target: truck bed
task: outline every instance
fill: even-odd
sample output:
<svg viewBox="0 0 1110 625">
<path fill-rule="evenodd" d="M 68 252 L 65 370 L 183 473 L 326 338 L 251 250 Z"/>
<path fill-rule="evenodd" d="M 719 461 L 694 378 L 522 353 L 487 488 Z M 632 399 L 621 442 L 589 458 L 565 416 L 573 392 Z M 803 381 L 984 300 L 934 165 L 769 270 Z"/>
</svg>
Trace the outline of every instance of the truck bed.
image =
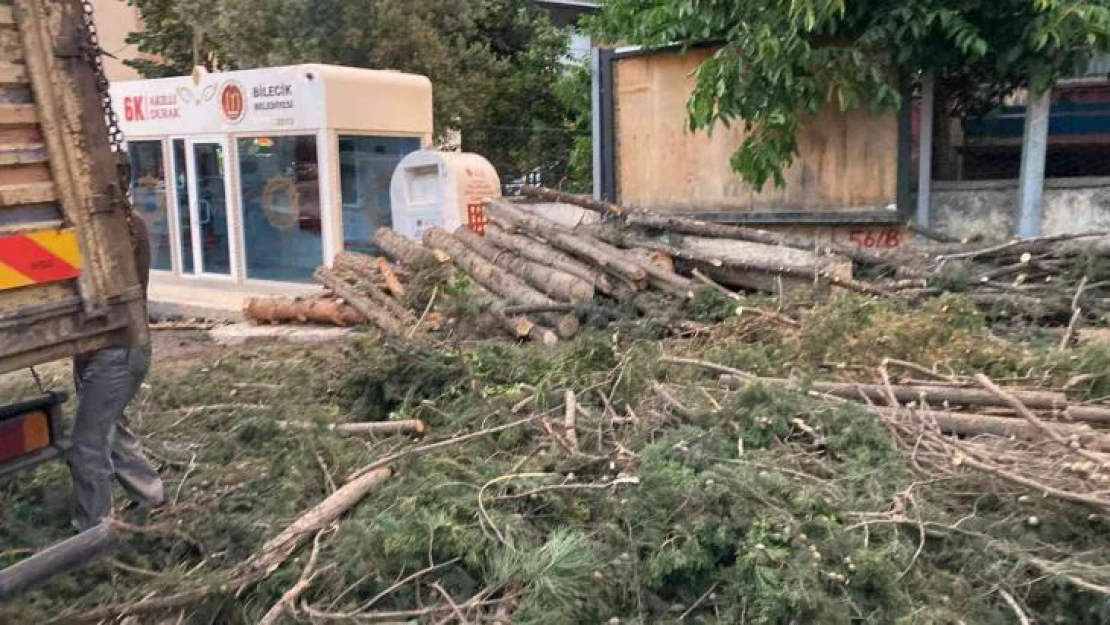
<svg viewBox="0 0 1110 625">
<path fill-rule="evenodd" d="M 83 51 L 82 8 L 80 0 L 0 0 L 0 373 L 63 358 L 85 351 L 146 337 L 145 306 L 132 255 L 125 210 L 126 190 L 121 188 L 101 103 L 97 72 Z"/>
</svg>

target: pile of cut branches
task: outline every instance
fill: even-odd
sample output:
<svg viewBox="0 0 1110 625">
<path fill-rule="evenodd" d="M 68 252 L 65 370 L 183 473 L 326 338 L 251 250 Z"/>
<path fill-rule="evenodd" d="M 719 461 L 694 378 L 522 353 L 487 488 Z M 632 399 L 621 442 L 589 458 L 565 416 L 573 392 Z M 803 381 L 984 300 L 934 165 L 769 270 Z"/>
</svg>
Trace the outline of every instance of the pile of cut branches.
<svg viewBox="0 0 1110 625">
<path fill-rule="evenodd" d="M 1013 343 L 992 337 L 986 317 L 966 297 L 946 295 L 923 303 L 842 293 L 807 309 L 792 327 L 760 315 L 736 317 L 684 339 L 651 324 L 604 332 L 588 329 L 555 345 L 489 341 L 440 346 L 360 337 L 336 350 L 268 346 L 239 349 L 199 363 L 161 363 L 132 419 L 166 478 L 174 505 L 131 533 L 120 555 L 0 610 L 0 620 L 23 622 L 195 622 L 661 623 L 919 623 L 1106 622 L 1110 617 L 1106 443 L 1110 348 L 1090 343 L 1062 353 L 1054 343 Z M 7 550 L 34 549 L 64 531 L 69 506 L 63 466 L 5 485 L 6 505 L 0 513 L 0 539 Z"/>
<path fill-rule="evenodd" d="M 1042 325 L 1054 325 L 1065 329 L 1060 345 L 1069 345 L 1079 324 L 1104 322 L 1110 314 L 1110 232 L 1039 237 L 990 246 L 925 248 L 902 255 L 901 261 L 929 279 L 918 281 L 902 281 L 898 286 L 904 295 L 916 297 L 932 296 L 947 292 L 962 292 L 993 317 L 1005 319 L 1023 319 Z"/>
</svg>

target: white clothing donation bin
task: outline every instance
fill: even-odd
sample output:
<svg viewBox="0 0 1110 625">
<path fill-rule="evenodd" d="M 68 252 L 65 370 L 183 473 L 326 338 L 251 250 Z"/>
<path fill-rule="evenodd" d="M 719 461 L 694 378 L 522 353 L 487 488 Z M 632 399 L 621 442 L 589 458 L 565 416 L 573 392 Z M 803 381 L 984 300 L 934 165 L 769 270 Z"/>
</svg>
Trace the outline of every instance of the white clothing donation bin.
<svg viewBox="0 0 1110 625">
<path fill-rule="evenodd" d="M 407 237 L 419 241 L 425 229 L 431 225 L 452 232 L 463 225 L 480 234 L 484 234 L 486 222 L 483 200 L 501 196 L 500 178 L 490 162 L 477 154 L 433 151 L 418 151 L 410 154 L 401 161 L 394 172 L 391 187 L 392 221 L 394 230 Z"/>
</svg>

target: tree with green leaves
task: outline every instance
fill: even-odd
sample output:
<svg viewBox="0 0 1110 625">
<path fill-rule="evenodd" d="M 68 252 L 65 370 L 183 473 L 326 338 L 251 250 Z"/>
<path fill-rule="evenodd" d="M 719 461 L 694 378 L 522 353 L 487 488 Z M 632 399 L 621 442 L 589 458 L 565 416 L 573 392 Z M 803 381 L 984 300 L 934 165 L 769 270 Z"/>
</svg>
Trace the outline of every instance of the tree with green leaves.
<svg viewBox="0 0 1110 625">
<path fill-rule="evenodd" d="M 748 133 L 732 159 L 732 167 L 756 187 L 784 183 L 783 169 L 790 165 L 797 151 L 796 139 L 801 123 L 831 103 L 843 110 L 858 107 L 895 111 L 901 104 L 902 95 L 922 71 L 934 71 L 955 107 L 975 111 L 988 110 L 1017 87 L 1043 90 L 1086 64 L 1094 53 L 1110 48 L 1110 8 L 1106 0 L 870 0 L 851 2 L 845 0 L 602 0 L 604 11 L 589 23 L 591 31 L 603 41 L 636 44 L 650 48 L 717 44 L 718 50 L 698 68 L 696 86 L 688 104 L 690 130 L 711 130 L 717 124 L 743 123 Z"/>
<path fill-rule="evenodd" d="M 464 149 L 487 156 L 503 176 L 520 176 L 533 170 L 558 168 L 564 163 L 575 138 L 565 125 L 570 114 L 565 100 L 556 96 L 555 89 L 563 74 L 561 59 L 568 46 L 567 36 L 530 0 L 269 0 L 129 0 L 141 10 L 146 29 L 130 36 L 141 52 L 156 55 L 159 61 L 140 60 L 129 63 L 147 77 L 188 74 L 193 64 L 193 27 L 200 30 L 205 57 L 214 58 L 220 69 L 240 69 L 311 62 L 377 69 L 392 69 L 426 75 L 435 89 L 435 114 L 437 135 L 444 138 L 451 131 L 461 131 Z"/>
</svg>

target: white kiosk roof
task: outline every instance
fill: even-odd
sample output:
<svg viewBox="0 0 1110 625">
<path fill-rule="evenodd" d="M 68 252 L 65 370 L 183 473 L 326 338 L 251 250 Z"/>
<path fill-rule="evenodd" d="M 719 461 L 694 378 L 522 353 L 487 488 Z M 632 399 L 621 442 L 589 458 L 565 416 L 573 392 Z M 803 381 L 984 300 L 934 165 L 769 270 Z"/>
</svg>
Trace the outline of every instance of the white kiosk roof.
<svg viewBox="0 0 1110 625">
<path fill-rule="evenodd" d="M 313 64 L 216 73 L 200 73 L 191 76 L 112 83 L 111 88 L 112 101 L 126 138 L 166 136 L 255 133 L 327 129 L 351 131 L 372 131 L 378 134 L 430 136 L 432 126 L 432 85 L 426 77 L 392 71 L 372 70 Z"/>
</svg>

